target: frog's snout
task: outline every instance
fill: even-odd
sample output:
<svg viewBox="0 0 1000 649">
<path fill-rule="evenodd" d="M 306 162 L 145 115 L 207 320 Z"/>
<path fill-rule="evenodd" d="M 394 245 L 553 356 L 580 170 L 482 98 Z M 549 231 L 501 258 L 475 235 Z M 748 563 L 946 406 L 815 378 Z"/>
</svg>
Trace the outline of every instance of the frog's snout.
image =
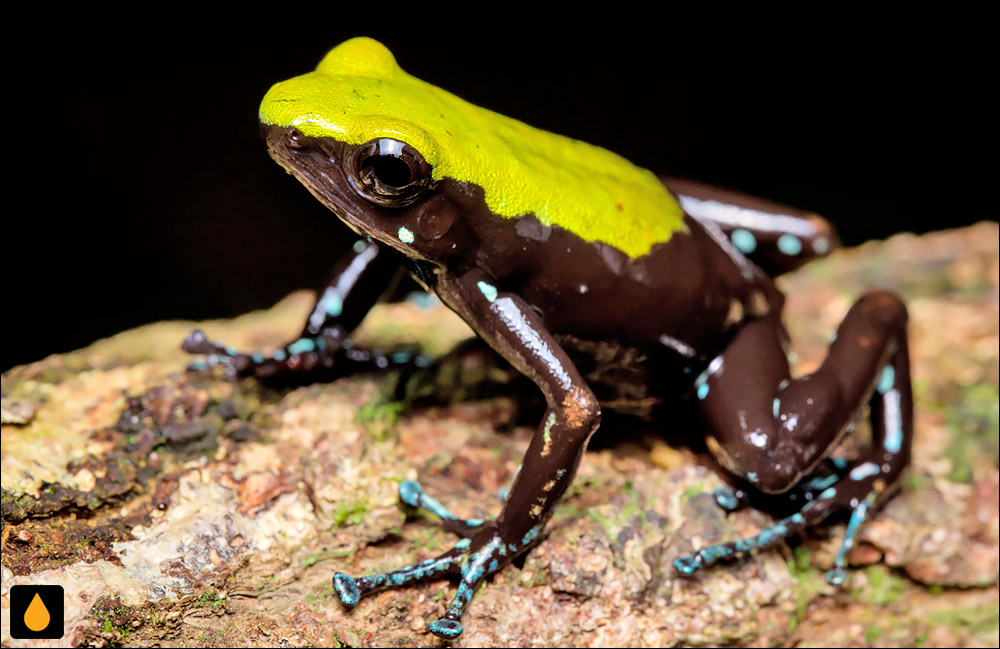
<svg viewBox="0 0 1000 649">
<path fill-rule="evenodd" d="M 287 170 L 298 169 L 312 169 L 315 175 L 324 175 L 319 172 L 320 168 L 341 160 L 342 154 L 340 146 L 326 138 L 308 136 L 294 126 L 273 125 L 260 122 L 260 132 L 266 142 L 269 153 L 277 162 Z"/>
<path fill-rule="evenodd" d="M 267 124 L 261 121 L 259 124 L 260 133 L 271 151 L 279 151 L 285 149 L 295 151 L 303 150 L 309 148 L 309 139 L 293 126 L 291 127 Z"/>
</svg>

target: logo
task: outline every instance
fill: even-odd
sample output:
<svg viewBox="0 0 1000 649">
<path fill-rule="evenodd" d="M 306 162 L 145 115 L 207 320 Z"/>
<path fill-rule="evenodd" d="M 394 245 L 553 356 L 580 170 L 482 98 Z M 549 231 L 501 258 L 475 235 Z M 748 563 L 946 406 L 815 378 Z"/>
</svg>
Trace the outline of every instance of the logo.
<svg viewBox="0 0 1000 649">
<path fill-rule="evenodd" d="M 18 585 L 10 587 L 10 636 L 16 639 L 61 639 L 64 635 L 64 590 L 62 586 L 54 585 Z"/>
</svg>

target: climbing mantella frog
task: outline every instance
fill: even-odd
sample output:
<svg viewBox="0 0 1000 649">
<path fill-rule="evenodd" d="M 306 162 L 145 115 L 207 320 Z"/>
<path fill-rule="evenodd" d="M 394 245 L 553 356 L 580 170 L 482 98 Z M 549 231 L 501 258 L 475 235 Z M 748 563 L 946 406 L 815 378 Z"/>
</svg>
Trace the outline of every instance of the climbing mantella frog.
<svg viewBox="0 0 1000 649">
<path fill-rule="evenodd" d="M 904 304 L 883 290 L 866 293 L 854 304 L 831 340 L 826 361 L 811 375 L 792 378 L 787 357 L 787 337 L 780 318 L 784 300 L 772 278 L 830 251 L 835 243 L 832 227 L 819 216 L 693 182 L 660 178 L 603 149 L 537 129 L 470 104 L 404 72 L 384 45 L 359 37 L 332 49 L 313 72 L 273 85 L 262 101 L 258 117 L 271 156 L 362 238 L 320 294 L 300 336 L 270 355 L 238 353 L 195 332 L 185 341 L 185 350 L 208 355 L 200 367 L 224 366 L 232 376 L 298 376 L 333 367 L 341 374 L 421 362 L 407 355 L 386 355 L 349 345 L 349 336 L 402 268 L 460 315 L 485 342 L 539 387 L 548 405 L 498 517 L 488 521 L 459 519 L 412 480 L 400 484 L 403 502 L 433 512 L 460 540 L 438 557 L 399 570 L 356 578 L 338 572 L 332 582 L 343 604 L 350 607 L 372 592 L 451 574 L 459 575 L 458 591 L 443 617 L 429 624 L 432 633 L 449 640 L 462 634 L 461 616 L 483 580 L 541 541 L 547 520 L 573 479 L 584 449 L 601 422 L 601 404 L 621 403 L 623 394 L 646 400 L 681 394 L 699 416 L 708 448 L 739 488 L 714 493 L 720 506 L 733 511 L 757 493 L 784 494 L 796 512 L 749 539 L 702 548 L 673 562 L 678 573 L 690 574 L 724 558 L 778 541 L 839 511 L 851 512 L 846 537 L 827 579 L 841 583 L 849 552 L 867 515 L 908 464 L 912 431 L 912 405 Z M 864 413 L 869 407 L 874 440 L 859 459 L 831 459 L 831 451 Z"/>
</svg>

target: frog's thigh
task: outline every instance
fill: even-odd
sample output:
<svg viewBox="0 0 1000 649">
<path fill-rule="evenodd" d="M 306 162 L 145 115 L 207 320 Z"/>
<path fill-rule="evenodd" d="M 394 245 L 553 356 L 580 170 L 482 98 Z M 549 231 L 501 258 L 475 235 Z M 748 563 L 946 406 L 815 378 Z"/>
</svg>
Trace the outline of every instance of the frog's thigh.
<svg viewBox="0 0 1000 649">
<path fill-rule="evenodd" d="M 829 222 L 815 214 L 741 193 L 693 181 L 663 177 L 663 181 L 678 198 L 686 213 L 702 222 L 714 224 L 737 249 L 773 277 L 798 268 L 811 260 L 828 254 L 837 244 L 836 234 Z"/>
<path fill-rule="evenodd" d="M 823 365 L 813 374 L 790 381 L 777 322 L 765 319 L 747 324 L 723 353 L 695 383 L 700 409 L 708 429 L 708 447 L 727 468 L 763 491 L 775 493 L 787 490 L 828 455 L 844 430 L 851 429 L 870 401 L 874 443 L 861 465 L 865 485 L 875 477 L 887 484 L 895 480 L 908 461 L 913 418 L 906 335 L 906 309 L 893 293 L 873 291 L 860 298 L 841 323 Z"/>
</svg>

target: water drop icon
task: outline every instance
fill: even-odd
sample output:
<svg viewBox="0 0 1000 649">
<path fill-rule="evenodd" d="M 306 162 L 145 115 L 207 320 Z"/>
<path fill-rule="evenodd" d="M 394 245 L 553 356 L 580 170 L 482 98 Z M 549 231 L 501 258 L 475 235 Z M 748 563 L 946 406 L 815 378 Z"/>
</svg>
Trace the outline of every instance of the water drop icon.
<svg viewBox="0 0 1000 649">
<path fill-rule="evenodd" d="M 31 602 L 25 612 L 24 617 L 24 624 L 31 630 L 35 632 L 40 632 L 46 628 L 50 622 L 50 614 L 38 593 L 35 593 Z"/>
</svg>

